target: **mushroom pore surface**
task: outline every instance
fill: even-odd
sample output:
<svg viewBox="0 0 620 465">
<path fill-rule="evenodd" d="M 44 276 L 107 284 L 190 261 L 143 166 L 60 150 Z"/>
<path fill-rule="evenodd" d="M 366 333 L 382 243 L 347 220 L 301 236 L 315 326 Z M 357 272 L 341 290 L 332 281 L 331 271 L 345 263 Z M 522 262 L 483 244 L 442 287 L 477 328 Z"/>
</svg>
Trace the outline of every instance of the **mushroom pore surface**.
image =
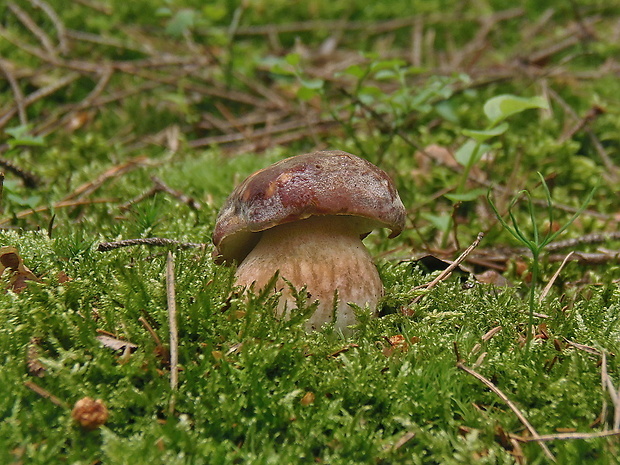
<svg viewBox="0 0 620 465">
<path fill-rule="evenodd" d="M 280 316 L 288 317 L 292 309 L 296 308 L 295 300 L 285 279 L 298 290 L 305 286 L 308 294 L 308 302 L 319 301 L 319 306 L 306 322 L 306 330 L 319 329 L 324 323 L 331 322 L 336 314 L 335 329 L 348 333 L 347 327 L 356 323 L 355 312 L 347 303 L 352 302 L 362 307 L 368 305 L 373 312 L 383 292 L 382 283 L 371 257 L 360 238 L 359 227 L 355 218 L 344 216 L 315 216 L 307 219 L 280 225 L 263 231 L 257 244 L 238 267 L 236 274 L 236 284 L 247 286 L 254 284 L 255 291 L 264 288 L 278 270 L 279 276 L 274 289 L 283 293 L 277 310 Z"/>
</svg>

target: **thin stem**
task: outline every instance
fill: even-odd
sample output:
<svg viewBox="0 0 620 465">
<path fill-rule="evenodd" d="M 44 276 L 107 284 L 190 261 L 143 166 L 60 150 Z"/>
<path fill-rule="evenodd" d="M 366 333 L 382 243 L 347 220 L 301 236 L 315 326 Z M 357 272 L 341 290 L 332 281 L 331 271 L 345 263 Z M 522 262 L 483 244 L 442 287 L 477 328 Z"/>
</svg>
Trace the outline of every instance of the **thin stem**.
<svg viewBox="0 0 620 465">
<path fill-rule="evenodd" d="M 527 340 L 528 347 L 533 337 L 534 327 L 534 315 L 536 307 L 536 301 L 535 297 L 539 276 L 539 259 L 540 249 L 535 247 L 532 251 L 532 275 L 529 300 L 528 332 L 526 340 Z"/>
</svg>

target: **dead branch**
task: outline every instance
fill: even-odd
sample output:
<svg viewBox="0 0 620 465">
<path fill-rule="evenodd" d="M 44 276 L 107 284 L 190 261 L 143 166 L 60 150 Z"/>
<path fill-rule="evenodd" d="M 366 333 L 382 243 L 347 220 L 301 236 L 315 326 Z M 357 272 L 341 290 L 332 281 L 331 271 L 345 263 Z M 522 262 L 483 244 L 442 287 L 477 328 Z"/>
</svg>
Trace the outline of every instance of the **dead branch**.
<svg viewBox="0 0 620 465">
<path fill-rule="evenodd" d="M 254 131 L 252 135 L 254 139 L 268 137 L 275 134 L 302 128 L 307 129 L 310 125 L 316 128 L 325 125 L 332 127 L 337 124 L 330 119 L 316 117 L 312 117 L 308 121 L 304 120 L 295 120 L 274 125 L 268 128 L 259 129 Z M 248 139 L 244 133 L 233 133 L 196 139 L 187 143 L 190 147 L 195 148 L 213 145 L 227 144 L 237 142 L 241 142 Z"/>
<path fill-rule="evenodd" d="M 572 257 L 575 252 L 571 251 L 563 259 L 561 264 L 547 284 L 544 288 L 539 297 L 539 306 L 543 302 L 547 295 L 550 291 L 554 283 L 557 279 L 562 270 L 566 264 Z"/>
<path fill-rule="evenodd" d="M 435 285 L 444 280 L 451 275 L 451 274 L 467 257 L 479 244 L 485 235 L 481 231 L 474 242 L 452 263 L 444 270 L 434 279 L 423 287 L 428 290 L 432 289 Z M 412 303 L 417 303 L 427 294 L 421 294 L 414 299 L 413 299 Z"/>
<path fill-rule="evenodd" d="M 170 385 L 173 392 L 178 388 L 178 336 L 177 319 L 176 296 L 175 283 L 174 262 L 173 253 L 169 251 L 167 256 L 166 277 L 166 290 L 168 309 L 170 340 L 170 373 L 171 371 Z M 170 405 L 170 410 L 174 411 L 174 396 Z"/>
<path fill-rule="evenodd" d="M 76 80 L 81 76 L 77 73 L 70 73 L 61 78 L 57 81 L 34 92 L 25 97 L 23 104 L 25 108 L 41 99 L 46 97 L 67 86 Z M 2 115 L 0 115 L 0 129 L 4 127 L 8 122 L 18 111 L 18 107 L 16 104 L 14 107 L 10 108 Z"/>
<path fill-rule="evenodd" d="M 67 201 L 77 199 L 91 194 L 101 187 L 107 180 L 121 176 L 132 170 L 150 163 L 150 159 L 145 156 L 137 156 L 107 170 L 92 181 L 90 181 L 80 186 L 62 200 Z"/>
<path fill-rule="evenodd" d="M 103 204 L 107 203 L 118 202 L 117 199 L 104 198 L 102 199 L 94 199 L 72 200 L 56 202 L 55 204 L 46 206 L 40 206 L 32 209 L 23 210 L 12 217 L 0 221 L 0 227 L 6 226 L 6 225 L 11 223 L 15 219 L 22 219 L 35 214 L 45 212 L 53 209 L 68 208 L 86 205 Z"/>
<path fill-rule="evenodd" d="M 40 183 L 40 178 L 35 174 L 18 166 L 13 162 L 4 158 L 0 158 L 0 166 L 19 177 L 23 180 L 26 187 L 32 188 L 36 188 Z"/>
<path fill-rule="evenodd" d="M 468 367 L 460 360 L 458 360 L 456 367 L 469 374 L 481 382 L 502 400 L 515 414 L 521 423 L 525 426 L 532 436 L 532 440 L 538 442 L 543 451 L 548 458 L 555 463 L 556 461 L 555 457 L 544 443 L 541 437 L 535 429 L 529 422 L 525 416 L 515 404 L 496 386 L 489 380 L 474 370 Z"/>
<path fill-rule="evenodd" d="M 1 59 L 0 60 L 0 70 L 6 77 L 13 93 L 18 114 L 21 125 L 26 125 L 28 121 L 26 110 L 26 106 L 24 101 L 24 97 L 20 87 L 17 81 L 10 68 L 9 63 Z"/>
<path fill-rule="evenodd" d="M 43 0 L 29 0 L 32 5 L 36 7 L 41 9 L 49 18 L 54 25 L 57 31 L 57 35 L 61 54 L 67 54 L 69 50 L 67 39 L 66 29 L 63 23 L 60 18 L 56 12 L 48 3 Z"/>
<path fill-rule="evenodd" d="M 51 40 L 44 30 L 42 30 L 30 16 L 27 12 L 19 7 L 15 3 L 11 2 L 7 5 L 11 11 L 21 22 L 39 41 L 49 55 L 56 56 L 57 52 Z M 30 2 L 33 3 L 33 0 Z"/>
<path fill-rule="evenodd" d="M 584 440 L 608 437 L 616 436 L 620 436 L 620 430 L 610 430 L 606 431 L 602 431 L 590 433 L 582 433 L 578 432 L 572 433 L 561 433 L 545 435 L 539 435 L 538 438 L 526 438 L 516 435 L 511 435 L 511 437 L 520 442 L 524 442 L 564 440 Z"/>
<path fill-rule="evenodd" d="M 111 242 L 101 242 L 98 246 L 97 250 L 101 252 L 106 252 L 120 248 L 139 245 L 156 246 L 174 246 L 182 248 L 204 248 L 206 244 L 202 243 L 197 243 L 185 242 L 163 238 L 141 238 L 139 239 L 129 239 Z"/>
<path fill-rule="evenodd" d="M 40 396 L 49 400 L 54 404 L 60 407 L 68 408 L 67 404 L 57 397 L 52 394 L 48 391 L 35 383 L 31 381 L 24 382 L 24 386 L 31 390 Z"/>
</svg>

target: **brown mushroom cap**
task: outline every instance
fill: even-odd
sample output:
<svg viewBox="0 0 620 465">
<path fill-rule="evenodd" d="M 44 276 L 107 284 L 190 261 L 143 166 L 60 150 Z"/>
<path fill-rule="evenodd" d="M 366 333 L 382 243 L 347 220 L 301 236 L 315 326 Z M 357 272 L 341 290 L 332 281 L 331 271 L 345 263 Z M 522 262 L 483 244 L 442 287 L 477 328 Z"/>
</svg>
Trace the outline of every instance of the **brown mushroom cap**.
<svg viewBox="0 0 620 465">
<path fill-rule="evenodd" d="M 361 237 L 376 228 L 385 227 L 391 229 L 391 238 L 401 233 L 405 222 L 405 209 L 391 180 L 386 173 L 368 161 L 342 151 L 318 151 L 285 159 L 253 174 L 237 187 L 227 199 L 218 216 L 213 237 L 217 255 L 222 262 L 241 262 L 258 241 L 261 232 L 280 224 L 304 219 L 317 215 L 347 215 L 355 218 Z"/>
</svg>

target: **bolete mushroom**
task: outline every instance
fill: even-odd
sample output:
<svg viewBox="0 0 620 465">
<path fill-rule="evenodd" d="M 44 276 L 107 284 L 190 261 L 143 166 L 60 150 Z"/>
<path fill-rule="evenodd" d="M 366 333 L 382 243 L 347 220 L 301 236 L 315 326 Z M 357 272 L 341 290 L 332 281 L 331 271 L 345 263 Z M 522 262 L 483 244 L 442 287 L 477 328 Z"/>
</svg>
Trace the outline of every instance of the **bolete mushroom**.
<svg viewBox="0 0 620 465">
<path fill-rule="evenodd" d="M 405 209 L 391 180 L 386 173 L 368 161 L 342 151 L 318 151 L 285 159 L 251 175 L 232 192 L 219 213 L 213 236 L 216 260 L 220 263 L 239 263 L 235 283 L 245 286 L 253 285 L 256 291 L 263 289 L 278 271 L 276 290 L 282 292 L 278 310 L 280 316 L 287 317 L 295 307 L 295 301 L 285 280 L 299 290 L 305 285 L 311 301 L 319 300 L 318 307 L 306 322 L 306 330 L 314 330 L 336 318 L 335 328 L 346 332 L 346 328 L 356 322 L 355 311 L 347 304 L 351 302 L 363 307 L 367 305 L 374 311 L 383 291 L 383 286 L 372 258 L 361 240 L 375 228 L 388 227 L 393 238 L 402 231 L 405 221 Z"/>
</svg>

